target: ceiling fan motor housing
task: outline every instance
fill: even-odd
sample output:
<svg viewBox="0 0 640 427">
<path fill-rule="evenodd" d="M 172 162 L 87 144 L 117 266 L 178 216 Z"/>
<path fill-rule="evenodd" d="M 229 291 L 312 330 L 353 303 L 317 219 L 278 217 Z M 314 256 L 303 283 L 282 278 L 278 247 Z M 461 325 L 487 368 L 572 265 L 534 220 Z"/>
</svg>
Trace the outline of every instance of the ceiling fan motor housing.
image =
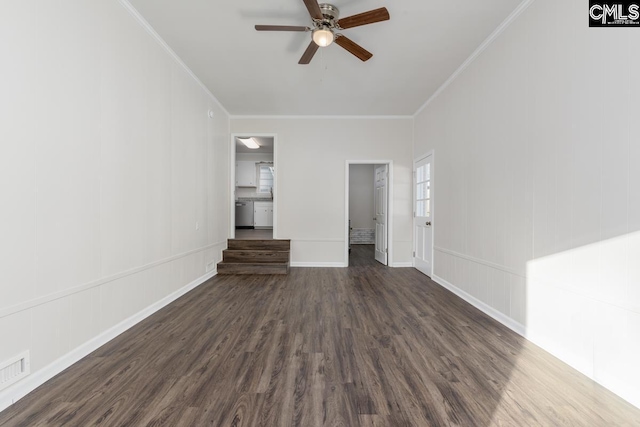
<svg viewBox="0 0 640 427">
<path fill-rule="evenodd" d="M 331 29 L 336 27 L 336 23 L 339 17 L 339 9 L 333 5 L 324 3 L 318 5 L 319 6 L 323 16 L 323 20 L 321 22 L 317 21 L 315 23 L 316 26 L 328 25 Z"/>
</svg>

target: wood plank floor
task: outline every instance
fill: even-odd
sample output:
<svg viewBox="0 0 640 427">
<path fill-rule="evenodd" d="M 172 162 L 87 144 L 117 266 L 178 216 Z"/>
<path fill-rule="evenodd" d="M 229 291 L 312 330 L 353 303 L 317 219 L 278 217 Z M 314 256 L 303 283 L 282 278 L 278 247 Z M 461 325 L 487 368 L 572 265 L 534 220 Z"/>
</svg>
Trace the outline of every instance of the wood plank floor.
<svg viewBox="0 0 640 427">
<path fill-rule="evenodd" d="M 258 240 L 273 239 L 273 229 L 235 229 L 235 239 L 254 239 Z"/>
<path fill-rule="evenodd" d="M 217 276 L 91 354 L 0 414 L 1 426 L 206 426 L 565 426 L 587 426 L 640 425 L 640 411 L 473 308 L 413 269 L 391 269 L 375 263 L 371 246 L 354 246 L 349 269 L 296 268 L 287 276 Z"/>
</svg>

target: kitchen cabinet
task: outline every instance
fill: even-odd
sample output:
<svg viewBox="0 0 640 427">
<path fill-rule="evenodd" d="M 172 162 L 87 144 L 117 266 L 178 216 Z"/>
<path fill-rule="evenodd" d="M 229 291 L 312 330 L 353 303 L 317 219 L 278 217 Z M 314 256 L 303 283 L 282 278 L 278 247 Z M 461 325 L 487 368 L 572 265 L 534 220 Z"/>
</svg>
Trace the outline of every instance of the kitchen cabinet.
<svg viewBox="0 0 640 427">
<path fill-rule="evenodd" d="M 273 228 L 273 202 L 263 202 L 256 201 L 254 204 L 254 224 L 255 228 L 262 228 L 269 229 Z"/>
<path fill-rule="evenodd" d="M 236 164 L 236 187 L 256 187 L 256 163 L 251 161 L 237 161 Z"/>
</svg>

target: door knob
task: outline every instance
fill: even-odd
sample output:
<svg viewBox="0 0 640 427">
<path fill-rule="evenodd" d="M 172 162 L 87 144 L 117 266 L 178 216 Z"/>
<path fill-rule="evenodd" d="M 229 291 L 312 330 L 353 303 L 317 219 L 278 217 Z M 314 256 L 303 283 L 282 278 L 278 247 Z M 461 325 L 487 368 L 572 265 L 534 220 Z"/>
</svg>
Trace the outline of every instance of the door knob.
<svg viewBox="0 0 640 427">
<path fill-rule="evenodd" d="M 426 226 L 431 226 L 431 222 L 426 222 Z"/>
</svg>

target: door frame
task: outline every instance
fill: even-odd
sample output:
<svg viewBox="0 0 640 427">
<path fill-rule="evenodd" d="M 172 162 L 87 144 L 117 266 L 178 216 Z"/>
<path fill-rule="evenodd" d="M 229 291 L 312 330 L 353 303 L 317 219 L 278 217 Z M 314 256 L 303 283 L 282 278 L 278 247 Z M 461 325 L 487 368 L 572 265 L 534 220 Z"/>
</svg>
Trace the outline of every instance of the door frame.
<svg viewBox="0 0 640 427">
<path fill-rule="evenodd" d="M 236 152 L 235 141 L 237 137 L 262 137 L 273 138 L 274 175 L 273 192 L 273 239 L 277 239 L 277 188 L 278 178 L 277 155 L 278 139 L 277 134 L 273 133 L 249 132 L 235 132 L 230 134 L 229 169 L 229 231 L 228 235 L 230 239 L 235 238 L 235 178 L 236 172 L 235 168 L 236 158 Z"/>
<path fill-rule="evenodd" d="M 393 211 L 393 160 L 345 160 L 345 218 L 344 229 L 345 233 L 344 258 L 344 263 L 345 267 L 349 267 L 349 240 L 350 236 L 349 223 L 349 202 L 350 198 L 349 191 L 350 175 L 349 170 L 351 164 L 355 165 L 362 164 L 369 165 L 387 165 L 388 170 L 387 185 L 388 189 L 387 200 L 387 247 L 388 251 L 387 258 L 387 266 L 392 267 L 393 265 Z M 374 178 L 372 175 L 372 187 Z"/>
<path fill-rule="evenodd" d="M 432 205 L 431 206 L 432 227 L 431 238 L 431 276 L 435 276 L 435 265 L 434 261 L 435 257 L 435 236 L 437 221 L 435 221 L 436 209 L 437 204 L 435 201 L 436 192 L 434 183 L 435 179 L 435 150 L 432 149 L 425 153 L 414 158 L 412 166 L 412 198 L 413 214 L 412 229 L 413 253 L 415 254 L 416 250 L 416 236 L 415 232 L 416 222 L 416 171 L 415 164 L 420 161 L 430 156 L 431 156 L 431 180 L 430 188 Z M 412 265 L 415 269 L 415 255 L 412 258 Z"/>
</svg>

